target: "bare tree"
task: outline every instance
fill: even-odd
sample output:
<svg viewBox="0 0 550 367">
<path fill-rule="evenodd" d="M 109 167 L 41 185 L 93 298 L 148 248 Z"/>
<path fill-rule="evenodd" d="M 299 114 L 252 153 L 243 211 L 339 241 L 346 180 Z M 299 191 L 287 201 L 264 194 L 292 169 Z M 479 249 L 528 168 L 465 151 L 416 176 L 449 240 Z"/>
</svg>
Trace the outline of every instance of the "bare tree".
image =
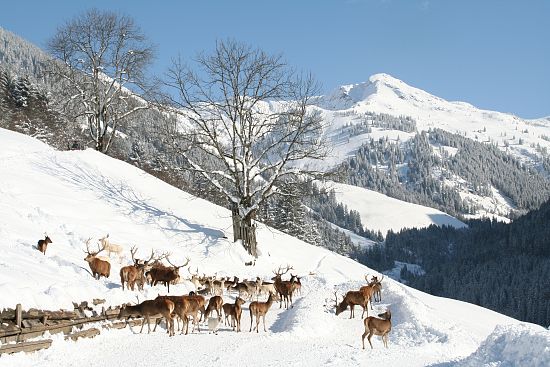
<svg viewBox="0 0 550 367">
<path fill-rule="evenodd" d="M 58 91 L 61 95 L 62 110 L 73 119 L 85 118 L 90 136 L 94 142 L 96 150 L 106 153 L 111 145 L 120 124 L 137 111 L 148 107 L 146 103 L 133 97 L 135 92 L 144 86 L 144 72 L 152 60 L 154 53 L 153 48 L 131 18 L 107 11 L 100 11 L 92 9 L 69 21 L 59 28 L 48 44 L 49 51 L 58 59 L 50 64 L 50 72 L 59 80 L 62 90 Z"/>
<path fill-rule="evenodd" d="M 300 179 L 304 174 L 313 173 L 304 165 L 305 160 L 320 159 L 327 155 L 322 136 L 323 130 L 319 113 L 309 107 L 310 101 L 319 88 L 311 76 L 295 72 L 286 65 L 281 56 L 274 56 L 234 41 L 217 42 L 214 52 L 210 55 L 202 54 L 196 58 L 197 70 L 193 70 L 179 61 L 175 61 L 169 71 L 165 84 L 177 92 L 166 95 L 181 118 L 168 120 L 164 134 L 165 139 L 183 158 L 187 168 L 199 173 L 225 196 L 229 202 L 232 210 L 234 241 L 240 240 L 249 253 L 257 257 L 257 251 L 254 219 L 259 206 L 269 197 L 277 193 L 277 186 L 289 181 Z"/>
</svg>

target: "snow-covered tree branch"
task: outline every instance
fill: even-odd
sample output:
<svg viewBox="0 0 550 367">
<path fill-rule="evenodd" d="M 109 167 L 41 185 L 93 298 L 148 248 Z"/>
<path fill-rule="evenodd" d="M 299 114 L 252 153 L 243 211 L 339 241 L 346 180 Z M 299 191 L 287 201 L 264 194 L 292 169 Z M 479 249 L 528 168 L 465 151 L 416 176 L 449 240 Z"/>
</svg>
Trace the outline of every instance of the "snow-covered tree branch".
<svg viewBox="0 0 550 367">
<path fill-rule="evenodd" d="M 69 21 L 58 29 L 56 34 L 49 41 L 48 48 L 56 59 L 51 63 L 48 71 L 62 83 L 59 99 L 59 103 L 68 117 L 74 119 L 84 117 L 88 126 L 89 134 L 98 151 L 107 152 L 116 134 L 118 125 L 137 111 L 148 107 L 146 102 L 131 97 L 137 90 L 144 88 L 144 72 L 154 56 L 153 48 L 131 18 L 110 12 L 92 9 Z"/>
<path fill-rule="evenodd" d="M 298 73 L 287 66 L 280 55 L 269 55 L 262 51 L 233 41 L 217 42 L 213 54 L 200 54 L 196 61 L 197 69 L 193 70 L 178 60 L 173 63 L 165 83 L 170 89 L 166 97 L 181 118 L 169 122 L 165 127 L 165 139 L 184 159 L 189 167 L 202 175 L 225 195 L 233 209 L 234 235 L 235 241 L 240 239 L 252 255 L 257 256 L 253 219 L 260 205 L 268 198 L 277 192 L 276 187 L 288 180 L 295 180 L 310 172 L 301 161 L 308 159 L 322 159 L 327 152 L 323 137 L 320 115 L 308 104 L 317 91 L 317 85 L 311 76 Z M 209 159 L 196 160 L 199 155 Z"/>
</svg>

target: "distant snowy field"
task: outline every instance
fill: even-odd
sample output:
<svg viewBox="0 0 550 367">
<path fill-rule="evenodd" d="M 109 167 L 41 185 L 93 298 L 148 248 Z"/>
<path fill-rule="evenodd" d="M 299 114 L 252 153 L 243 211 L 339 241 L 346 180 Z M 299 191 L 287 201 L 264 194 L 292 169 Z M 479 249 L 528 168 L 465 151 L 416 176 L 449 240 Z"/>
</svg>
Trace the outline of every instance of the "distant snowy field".
<svg viewBox="0 0 550 367">
<path fill-rule="evenodd" d="M 105 331 L 95 338 L 68 342 L 56 334 L 51 348 L 30 354 L 18 354 L 0 357 L 0 366 L 172 366 L 176 365 L 239 366 L 243 365 L 290 366 L 427 366 L 546 366 L 550 365 L 550 332 L 539 326 L 521 322 L 471 304 L 432 296 L 407 287 L 390 279 L 384 279 L 383 299 L 370 314 L 376 314 L 390 307 L 392 311 L 393 328 L 389 339 L 389 348 L 385 350 L 379 337 L 373 338 L 374 350 L 361 350 L 362 321 L 360 317 L 349 320 L 349 310 L 338 317 L 334 315 L 334 290 L 340 295 L 363 284 L 364 275 L 377 273 L 349 259 L 260 225 L 257 233 L 261 254 L 254 268 L 243 266 L 250 258 L 240 246 L 225 238 L 232 238 L 230 213 L 224 209 L 174 188 L 132 166 L 91 150 L 58 152 L 29 137 L 0 129 L 0 307 L 12 307 L 19 302 L 25 307 L 72 308 L 72 302 L 104 297 L 109 305 L 154 298 L 158 293 L 166 294 L 164 287 L 147 287 L 144 293 L 122 291 L 118 274 L 121 265 L 129 263 L 128 249 L 121 264 L 113 258 L 110 279 L 93 280 L 84 259 L 84 241 L 89 237 L 96 239 L 109 233 L 111 240 L 124 246 L 138 245 L 140 255 L 154 249 L 172 252 L 171 262 L 181 263 L 190 256 L 192 268 L 208 274 L 237 275 L 241 278 L 271 277 L 273 269 L 286 264 L 294 265 L 295 272 L 303 276 L 303 297 L 296 297 L 294 309 L 284 310 L 275 303 L 266 317 L 268 332 L 249 333 L 248 302 L 244 307 L 242 333 L 235 333 L 223 326 L 217 336 L 204 331 L 185 336 L 168 337 L 163 331 L 140 335 L 129 329 Z M 53 240 L 45 257 L 34 247 L 45 231 Z M 184 282 L 171 289 L 173 294 L 182 294 L 191 290 L 191 283 Z M 232 301 L 235 295 L 225 295 L 226 301 Z"/>
<path fill-rule="evenodd" d="M 363 225 L 370 230 L 379 231 L 385 236 L 388 230 L 392 230 L 397 232 L 405 228 L 420 228 L 427 227 L 433 224 L 440 226 L 452 226 L 456 228 L 463 228 L 467 226 L 464 223 L 453 217 L 436 209 L 406 202 L 392 198 L 372 190 L 350 185 L 331 182 L 328 186 L 334 189 L 337 201 L 347 205 L 348 209 L 352 209 L 358 211 Z"/>
</svg>

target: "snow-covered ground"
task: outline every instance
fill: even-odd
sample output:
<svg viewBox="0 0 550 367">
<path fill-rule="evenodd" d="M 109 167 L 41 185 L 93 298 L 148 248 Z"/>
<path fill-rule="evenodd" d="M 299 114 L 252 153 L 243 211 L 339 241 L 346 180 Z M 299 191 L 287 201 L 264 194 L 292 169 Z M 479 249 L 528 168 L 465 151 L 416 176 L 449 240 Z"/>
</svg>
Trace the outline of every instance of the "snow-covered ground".
<svg viewBox="0 0 550 367">
<path fill-rule="evenodd" d="M 334 189 L 336 198 L 338 201 L 348 206 L 348 208 L 358 211 L 361 217 L 362 223 L 368 230 L 381 231 L 384 236 L 390 229 L 396 232 L 405 228 L 422 228 L 434 224 L 440 226 L 447 225 L 459 228 L 467 227 L 464 223 L 453 217 L 436 209 L 406 202 L 389 197 L 378 192 L 355 186 L 331 182 L 328 186 Z"/>
<path fill-rule="evenodd" d="M 303 295 L 295 300 L 294 308 L 285 311 L 275 304 L 266 317 L 268 332 L 249 333 L 248 303 L 244 306 L 242 334 L 223 327 L 217 336 L 204 331 L 169 338 L 164 332 L 140 335 L 129 329 L 105 331 L 93 339 L 66 341 L 56 334 L 51 348 L 29 354 L 22 353 L 0 357 L 0 366 L 142 366 L 206 365 L 219 366 L 257 365 L 272 366 L 350 366 L 361 365 L 424 366 L 429 365 L 550 366 L 550 332 L 539 326 L 521 322 L 471 304 L 427 295 L 385 277 L 382 300 L 370 314 L 376 314 L 391 307 L 393 326 L 387 350 L 378 336 L 373 339 L 374 349 L 361 350 L 362 321 L 360 317 L 348 320 L 349 310 L 337 317 L 334 313 L 334 290 L 340 295 L 363 284 L 363 275 L 377 273 L 349 259 L 260 225 L 258 235 L 261 254 L 254 267 L 244 265 L 250 258 L 240 246 L 225 238 L 231 238 L 230 212 L 174 188 L 132 166 L 91 150 L 58 152 L 29 137 L 0 129 L 0 309 L 20 303 L 26 308 L 72 308 L 72 302 L 104 298 L 111 305 L 153 298 L 159 293 L 167 293 L 163 287 L 146 287 L 145 293 L 122 291 L 118 274 L 120 266 L 129 263 L 129 246 L 138 245 L 140 254 L 146 254 L 152 249 L 171 252 L 171 262 L 181 263 L 189 256 L 193 270 L 197 267 L 201 273 L 270 279 L 273 269 L 289 264 L 294 266 L 293 272 L 303 276 Z M 90 237 L 96 239 L 110 233 L 110 239 L 127 249 L 121 265 L 113 258 L 110 278 L 98 281 L 91 278 L 83 252 L 85 240 Z M 44 256 L 34 247 L 45 231 L 53 240 Z M 191 283 L 185 282 L 170 289 L 172 294 L 182 294 L 191 290 Z M 231 301 L 235 295 L 225 295 L 226 301 Z"/>
<path fill-rule="evenodd" d="M 369 132 L 349 134 L 350 129 L 355 126 L 363 127 L 357 131 L 363 131 L 365 121 L 369 120 L 368 113 L 387 114 L 395 117 L 406 116 L 415 120 L 418 132 L 435 128 L 439 128 L 479 142 L 495 145 L 531 167 L 542 170 L 542 157 L 547 156 L 550 151 L 550 118 L 544 118 L 527 120 L 510 114 L 479 109 L 468 103 L 447 101 L 420 89 L 411 86 L 387 74 L 374 74 L 366 82 L 342 86 L 325 96 L 321 96 L 316 99 L 312 108 L 317 110 L 323 118 L 325 128 L 324 133 L 330 145 L 330 155 L 321 161 L 304 161 L 308 166 L 321 170 L 327 170 L 335 167 L 349 157 L 354 155 L 360 147 L 371 139 L 377 140 L 383 138 L 393 142 L 404 143 L 417 134 L 371 126 Z M 456 176 L 452 181 L 446 180 L 445 184 L 453 187 L 469 202 L 478 207 L 479 211 L 468 218 L 490 217 L 506 220 L 515 205 L 497 192 L 490 197 L 483 197 L 470 193 L 467 187 L 471 184 Z M 434 153 L 440 156 L 440 149 L 451 155 L 456 154 L 456 148 L 434 146 Z"/>
</svg>

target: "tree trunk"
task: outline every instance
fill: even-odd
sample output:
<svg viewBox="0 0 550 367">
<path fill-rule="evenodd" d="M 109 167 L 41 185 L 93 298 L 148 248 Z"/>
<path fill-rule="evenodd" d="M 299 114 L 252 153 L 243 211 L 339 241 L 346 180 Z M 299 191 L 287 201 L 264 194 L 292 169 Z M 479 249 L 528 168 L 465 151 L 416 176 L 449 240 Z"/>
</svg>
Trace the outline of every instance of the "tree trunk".
<svg viewBox="0 0 550 367">
<path fill-rule="evenodd" d="M 238 205 L 233 205 L 232 210 L 232 217 L 234 238 L 234 242 L 241 240 L 243 246 L 247 251 L 248 253 L 256 258 L 258 257 L 257 250 L 256 230 L 256 226 L 253 220 L 255 216 L 255 211 L 253 211 L 248 215 L 244 218 L 241 218 L 239 214 Z"/>
</svg>

